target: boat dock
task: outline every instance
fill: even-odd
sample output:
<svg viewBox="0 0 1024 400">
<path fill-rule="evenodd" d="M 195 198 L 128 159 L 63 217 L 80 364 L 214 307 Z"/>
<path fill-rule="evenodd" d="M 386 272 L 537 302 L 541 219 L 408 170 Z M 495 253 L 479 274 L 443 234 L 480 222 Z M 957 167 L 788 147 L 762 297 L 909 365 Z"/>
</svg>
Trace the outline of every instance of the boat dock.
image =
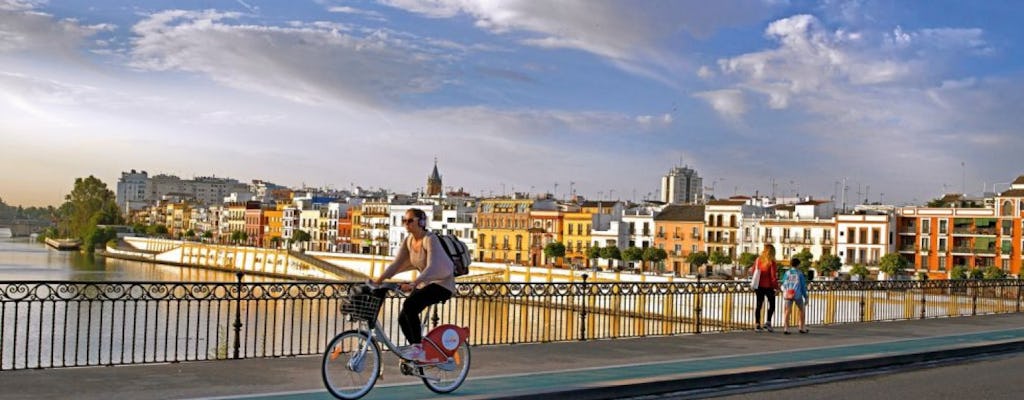
<svg viewBox="0 0 1024 400">
<path fill-rule="evenodd" d="M 45 243 L 54 249 L 63 251 L 68 250 L 78 250 L 81 245 L 81 241 L 77 239 L 67 239 L 69 238 L 62 239 L 46 238 Z"/>
</svg>

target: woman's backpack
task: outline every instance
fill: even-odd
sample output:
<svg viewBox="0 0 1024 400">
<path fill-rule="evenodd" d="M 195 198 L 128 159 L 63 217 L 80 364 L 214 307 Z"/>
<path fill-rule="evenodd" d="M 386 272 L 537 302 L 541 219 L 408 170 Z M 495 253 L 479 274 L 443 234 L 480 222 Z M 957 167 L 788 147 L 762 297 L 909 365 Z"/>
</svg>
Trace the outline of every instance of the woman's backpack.
<svg viewBox="0 0 1024 400">
<path fill-rule="evenodd" d="M 472 261 L 471 255 L 466 244 L 453 235 L 446 235 L 438 234 L 437 236 L 442 247 L 451 260 L 454 266 L 454 275 L 456 277 L 468 274 L 470 265 Z"/>
</svg>

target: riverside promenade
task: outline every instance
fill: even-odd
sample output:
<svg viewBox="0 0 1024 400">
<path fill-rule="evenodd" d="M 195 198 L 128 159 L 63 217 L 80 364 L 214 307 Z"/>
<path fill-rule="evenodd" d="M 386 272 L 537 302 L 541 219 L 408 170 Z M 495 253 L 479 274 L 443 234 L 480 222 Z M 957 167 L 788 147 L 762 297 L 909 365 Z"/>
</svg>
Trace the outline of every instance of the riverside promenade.
<svg viewBox="0 0 1024 400">
<path fill-rule="evenodd" d="M 384 377 L 365 399 L 520 399 L 537 398 L 607 399 L 765 382 L 778 379 L 919 363 L 947 358 L 1024 350 L 1024 314 L 1004 314 L 969 317 L 811 326 L 809 334 L 756 333 L 752 331 L 628 339 L 473 347 L 470 377 L 460 389 L 449 395 L 434 395 L 420 381 L 397 373 L 397 358 L 385 353 Z M 4 399 L 72 398 L 79 399 L 330 399 L 321 382 L 318 356 L 293 357 L 161 364 L 4 371 L 0 375 Z"/>
</svg>

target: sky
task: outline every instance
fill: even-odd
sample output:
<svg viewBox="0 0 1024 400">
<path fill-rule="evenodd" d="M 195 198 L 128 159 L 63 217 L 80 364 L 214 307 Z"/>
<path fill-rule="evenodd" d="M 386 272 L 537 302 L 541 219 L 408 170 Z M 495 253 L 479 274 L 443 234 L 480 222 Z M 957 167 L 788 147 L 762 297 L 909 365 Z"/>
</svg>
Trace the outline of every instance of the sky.
<svg viewBox="0 0 1024 400">
<path fill-rule="evenodd" d="M 726 0 L 608 1 L 596 0 L 164 1 L 0 1 L 0 199 L 15 206 L 59 205 L 77 177 L 97 176 L 113 190 L 121 173 L 134 169 L 191 178 L 201 176 L 260 179 L 291 187 L 384 188 L 404 194 L 423 189 L 436 158 L 445 186 L 487 196 L 518 192 L 550 192 L 563 199 L 572 191 L 589 199 L 656 200 L 662 176 L 675 166 L 693 167 L 716 197 L 757 194 L 902 204 L 923 202 L 953 192 L 1003 191 L 1024 169 L 1019 157 L 1024 146 L 1024 24 L 1024 3 L 1017 1 Z"/>
</svg>

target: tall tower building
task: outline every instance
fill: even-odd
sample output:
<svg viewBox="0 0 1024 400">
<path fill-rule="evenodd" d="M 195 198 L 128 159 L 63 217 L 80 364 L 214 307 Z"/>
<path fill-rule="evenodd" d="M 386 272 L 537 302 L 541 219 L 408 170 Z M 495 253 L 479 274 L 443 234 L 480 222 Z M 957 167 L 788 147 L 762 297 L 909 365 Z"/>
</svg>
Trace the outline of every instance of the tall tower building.
<svg viewBox="0 0 1024 400">
<path fill-rule="evenodd" d="M 116 203 L 122 212 L 126 212 L 142 208 L 146 205 L 147 193 L 148 175 L 146 171 L 138 172 L 134 169 L 129 172 L 123 172 L 117 183 Z"/>
<path fill-rule="evenodd" d="M 691 169 L 687 167 L 674 167 L 661 179 L 661 201 L 672 204 L 695 204 L 703 201 L 703 193 L 702 178 L 700 178 L 695 170 Z"/>
<path fill-rule="evenodd" d="M 427 180 L 426 191 L 427 196 L 440 196 L 442 189 L 442 180 L 441 176 L 438 171 L 437 164 L 437 160 L 435 157 L 433 170 Z"/>
</svg>

